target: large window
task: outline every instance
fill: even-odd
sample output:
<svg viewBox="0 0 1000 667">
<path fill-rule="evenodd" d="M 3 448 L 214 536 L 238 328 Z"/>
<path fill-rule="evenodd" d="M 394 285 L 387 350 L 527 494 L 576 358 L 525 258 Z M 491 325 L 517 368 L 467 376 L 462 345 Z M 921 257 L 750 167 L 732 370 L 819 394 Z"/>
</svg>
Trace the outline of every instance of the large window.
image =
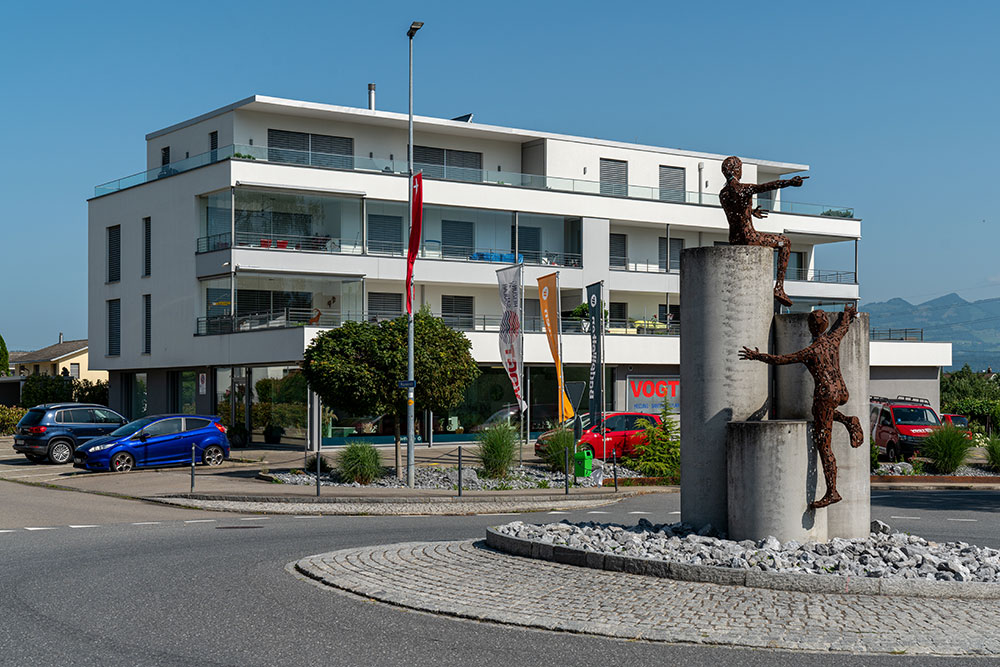
<svg viewBox="0 0 1000 667">
<path fill-rule="evenodd" d="M 230 247 L 231 240 L 230 238 L 232 210 L 232 195 L 230 189 L 199 197 L 200 220 L 199 238 L 197 248 L 197 252 L 207 252 Z"/>
<path fill-rule="evenodd" d="M 268 129 L 268 161 L 345 169 L 354 169 L 354 139 L 349 137 L 332 136 L 273 129 Z"/>
<path fill-rule="evenodd" d="M 362 242 L 361 216 L 362 212 L 362 201 L 360 197 L 282 192 L 248 188 L 237 188 L 235 198 L 235 225 L 237 245 L 270 249 L 290 249 L 310 251 L 360 253 Z M 224 223 L 228 228 L 228 218 Z"/>
<path fill-rule="evenodd" d="M 425 176 L 432 178 L 445 178 L 450 180 L 477 181 L 482 181 L 482 153 L 414 145 L 414 159 L 415 169 L 423 171 Z"/>
</svg>

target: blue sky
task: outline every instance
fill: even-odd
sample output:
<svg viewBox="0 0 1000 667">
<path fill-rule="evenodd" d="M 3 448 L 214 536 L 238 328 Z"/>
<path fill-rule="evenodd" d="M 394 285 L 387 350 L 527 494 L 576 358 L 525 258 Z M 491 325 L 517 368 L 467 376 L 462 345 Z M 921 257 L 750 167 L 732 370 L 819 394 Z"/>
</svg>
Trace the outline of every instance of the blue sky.
<svg viewBox="0 0 1000 667">
<path fill-rule="evenodd" d="M 60 330 L 73 339 L 86 337 L 86 202 L 95 185 L 144 168 L 144 134 L 256 93 L 363 107 L 369 81 L 378 83 L 378 108 L 406 111 L 406 28 L 413 19 L 427 23 L 416 39 L 416 113 L 447 118 L 473 111 L 478 122 L 810 164 L 812 177 L 795 196 L 800 201 L 853 206 L 862 222 L 862 302 L 902 296 L 918 303 L 955 290 L 968 300 L 1000 296 L 996 211 L 989 208 L 998 140 L 995 30 L 1000 4 L 981 2 L 676 3 L 518 2 L 285 2 L 21 3 L 7 8 L 0 31 L 2 102 L 0 188 L 7 203 L 0 229 L 0 331 L 11 349 L 33 349 L 54 342 Z M 817 269 L 852 269 L 853 253 L 845 245 L 819 253 Z"/>
</svg>

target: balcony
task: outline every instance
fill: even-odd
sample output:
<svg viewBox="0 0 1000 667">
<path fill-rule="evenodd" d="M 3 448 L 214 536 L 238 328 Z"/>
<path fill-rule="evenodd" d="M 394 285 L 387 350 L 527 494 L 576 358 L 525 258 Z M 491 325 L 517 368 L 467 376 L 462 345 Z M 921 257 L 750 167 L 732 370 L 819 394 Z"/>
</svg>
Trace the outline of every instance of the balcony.
<svg viewBox="0 0 1000 667">
<path fill-rule="evenodd" d="M 318 313 L 315 309 L 285 308 L 235 316 L 222 315 L 197 318 L 195 336 L 204 336 L 309 326 L 323 328 L 336 328 L 349 321 L 377 322 L 394 319 L 403 315 L 394 312 Z M 607 320 L 606 335 L 676 336 L 680 335 L 680 323 L 660 323 L 654 319 L 646 321 L 631 319 L 624 320 Z M 438 314 L 449 326 L 459 331 L 500 332 L 501 315 Z M 564 334 L 589 335 L 588 320 L 564 318 L 561 327 Z M 524 332 L 529 333 L 544 333 L 541 317 L 527 317 L 524 322 Z"/>
<path fill-rule="evenodd" d="M 786 272 L 786 280 L 819 283 L 844 284 L 857 284 L 856 274 L 852 271 L 794 268 L 789 268 Z M 673 261 L 668 271 L 666 264 L 657 261 L 651 262 L 644 258 L 622 257 L 612 257 L 608 258 L 611 271 L 618 271 L 648 273 L 665 273 L 678 274 L 680 270 L 679 262 Z"/>
<path fill-rule="evenodd" d="M 389 160 L 356 156 L 242 145 L 230 145 L 176 162 L 95 186 L 95 198 L 227 159 L 239 159 L 335 169 L 398 175 L 406 175 L 408 171 L 406 160 Z M 672 203 L 720 206 L 718 194 L 667 190 L 653 187 L 604 183 L 597 181 L 482 169 L 475 169 L 415 163 L 415 170 L 423 171 L 425 178 L 451 181 L 481 183 L 504 186 L 660 201 Z M 854 219 L 854 208 L 820 204 L 767 200 L 759 203 L 768 210 L 781 213 L 849 219 Z"/>
<path fill-rule="evenodd" d="M 871 341 L 898 341 L 923 342 L 923 329 L 919 328 L 905 328 L 901 329 L 887 328 L 871 328 L 869 332 Z"/>
</svg>

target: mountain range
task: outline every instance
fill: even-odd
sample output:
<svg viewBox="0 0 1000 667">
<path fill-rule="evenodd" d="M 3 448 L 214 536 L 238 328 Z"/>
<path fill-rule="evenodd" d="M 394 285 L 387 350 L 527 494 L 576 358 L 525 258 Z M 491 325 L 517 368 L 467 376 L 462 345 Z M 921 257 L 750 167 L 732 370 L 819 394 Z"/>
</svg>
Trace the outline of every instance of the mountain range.
<svg viewBox="0 0 1000 667">
<path fill-rule="evenodd" d="M 860 311 L 870 312 L 871 329 L 922 329 L 924 341 L 944 341 L 953 343 L 953 369 L 961 368 L 966 362 L 973 370 L 1000 369 L 1000 297 L 968 302 L 955 292 L 920 304 L 913 304 L 901 298 L 861 305 Z"/>
</svg>

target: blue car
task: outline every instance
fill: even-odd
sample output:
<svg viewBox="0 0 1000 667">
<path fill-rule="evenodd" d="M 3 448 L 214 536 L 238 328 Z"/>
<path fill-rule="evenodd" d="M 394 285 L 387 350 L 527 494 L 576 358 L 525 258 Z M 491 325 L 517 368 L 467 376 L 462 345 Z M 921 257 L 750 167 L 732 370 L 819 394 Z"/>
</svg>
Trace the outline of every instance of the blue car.
<svg viewBox="0 0 1000 667">
<path fill-rule="evenodd" d="M 52 403 L 31 407 L 19 421 L 14 434 L 13 446 L 15 451 L 22 453 L 32 462 L 39 463 L 47 460 L 56 464 L 70 463 L 74 450 L 95 438 L 105 436 L 124 425 L 127 421 L 118 413 L 102 405 L 78 403 Z"/>
<path fill-rule="evenodd" d="M 190 464 L 193 445 L 195 460 L 210 466 L 219 466 L 229 457 L 230 447 L 225 428 L 217 416 L 175 415 L 159 415 L 138 419 L 122 426 L 105 437 L 93 439 L 75 450 L 73 458 L 75 467 L 90 470 L 126 472 L 135 468 L 186 464 Z"/>
</svg>

